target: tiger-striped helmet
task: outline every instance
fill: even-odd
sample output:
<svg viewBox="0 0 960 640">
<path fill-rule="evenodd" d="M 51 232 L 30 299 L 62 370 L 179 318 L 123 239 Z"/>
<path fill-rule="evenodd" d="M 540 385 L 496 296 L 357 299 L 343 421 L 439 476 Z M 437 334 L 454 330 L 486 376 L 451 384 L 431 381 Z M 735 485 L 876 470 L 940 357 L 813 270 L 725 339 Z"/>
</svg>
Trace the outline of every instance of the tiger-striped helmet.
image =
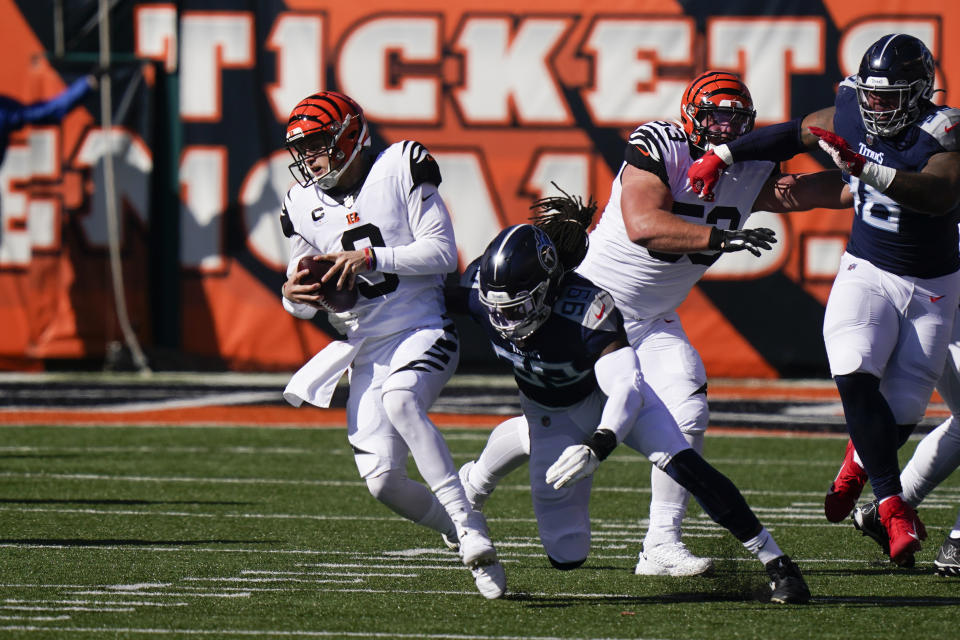
<svg viewBox="0 0 960 640">
<path fill-rule="evenodd" d="M 681 121 L 691 144 L 704 151 L 714 146 L 729 142 L 749 132 L 753 127 L 756 115 L 753 102 L 747 86 L 734 74 L 720 71 L 707 71 L 693 80 L 685 90 L 681 102 Z"/>
<path fill-rule="evenodd" d="M 309 96 L 298 103 L 291 113 L 286 129 L 286 146 L 295 161 L 288 167 L 296 180 L 304 186 L 316 183 L 323 191 L 334 188 L 362 148 L 370 145 L 370 137 L 365 117 L 360 106 L 346 95 L 333 91 L 324 91 Z M 317 159 L 326 155 L 327 161 L 325 168 L 318 174 Z"/>
</svg>

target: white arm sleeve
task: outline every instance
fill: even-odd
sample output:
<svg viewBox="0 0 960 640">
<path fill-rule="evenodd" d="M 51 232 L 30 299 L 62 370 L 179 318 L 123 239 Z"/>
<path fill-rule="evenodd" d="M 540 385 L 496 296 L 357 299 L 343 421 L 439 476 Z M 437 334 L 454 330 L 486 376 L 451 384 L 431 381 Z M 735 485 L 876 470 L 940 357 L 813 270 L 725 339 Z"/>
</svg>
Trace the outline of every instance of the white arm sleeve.
<svg viewBox="0 0 960 640">
<path fill-rule="evenodd" d="M 616 436 L 618 443 L 622 442 L 634 425 L 644 404 L 642 389 L 642 376 L 636 354 L 631 347 L 627 346 L 603 356 L 595 363 L 594 370 L 600 389 L 606 394 L 607 398 L 598 427 L 612 431 Z"/>
<path fill-rule="evenodd" d="M 411 243 L 403 246 L 391 247 L 374 247 L 377 263 L 377 271 L 402 275 L 417 275 L 446 274 L 456 270 L 458 265 L 458 255 L 451 218 L 443 200 L 435 186 L 429 183 L 421 183 L 407 195 L 408 219 L 415 240 Z"/>
</svg>

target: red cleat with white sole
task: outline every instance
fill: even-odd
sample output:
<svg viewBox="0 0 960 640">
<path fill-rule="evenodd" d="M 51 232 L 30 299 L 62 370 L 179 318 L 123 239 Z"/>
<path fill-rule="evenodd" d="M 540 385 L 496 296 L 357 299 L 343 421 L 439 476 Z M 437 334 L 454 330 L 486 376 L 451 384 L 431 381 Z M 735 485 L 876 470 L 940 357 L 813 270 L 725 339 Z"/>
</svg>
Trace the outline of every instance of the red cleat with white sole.
<svg viewBox="0 0 960 640">
<path fill-rule="evenodd" d="M 865 469 L 854 460 L 855 449 L 852 441 L 848 440 L 844 459 L 841 468 L 826 495 L 824 501 L 824 510 L 827 520 L 831 522 L 841 522 L 850 515 L 856 504 L 868 479 Z"/>
<path fill-rule="evenodd" d="M 924 526 L 913 507 L 903 501 L 900 496 L 893 496 L 880 502 L 879 509 L 880 517 L 889 537 L 890 549 L 889 553 L 892 561 L 896 564 L 902 566 L 912 564 L 914 553 L 921 549 L 920 541 L 926 539 L 927 534 Z"/>
</svg>

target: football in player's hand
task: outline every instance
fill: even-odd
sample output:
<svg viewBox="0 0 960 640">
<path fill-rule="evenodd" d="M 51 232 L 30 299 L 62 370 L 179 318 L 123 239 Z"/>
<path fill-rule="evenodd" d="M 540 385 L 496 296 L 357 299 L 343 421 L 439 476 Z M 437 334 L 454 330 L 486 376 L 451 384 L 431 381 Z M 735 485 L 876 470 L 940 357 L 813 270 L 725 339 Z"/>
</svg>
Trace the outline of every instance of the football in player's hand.
<svg viewBox="0 0 960 640">
<path fill-rule="evenodd" d="M 358 299 L 358 292 L 356 288 L 348 289 L 337 289 L 337 276 L 323 283 L 317 293 L 320 297 L 320 304 L 330 312 L 342 312 L 347 311 L 354 307 Z M 302 284 L 313 284 L 321 281 L 324 274 L 333 266 L 334 262 L 329 260 L 314 259 L 317 256 L 305 256 L 298 262 L 298 271 L 309 270 L 309 274 L 305 275 L 301 281 Z"/>
</svg>

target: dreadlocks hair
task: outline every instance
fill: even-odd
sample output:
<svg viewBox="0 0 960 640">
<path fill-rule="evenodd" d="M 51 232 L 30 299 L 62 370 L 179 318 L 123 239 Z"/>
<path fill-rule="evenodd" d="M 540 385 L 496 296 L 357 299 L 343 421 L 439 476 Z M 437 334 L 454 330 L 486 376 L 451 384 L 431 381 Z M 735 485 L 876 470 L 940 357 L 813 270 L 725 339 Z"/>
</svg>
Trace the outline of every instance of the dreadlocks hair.
<svg viewBox="0 0 960 640">
<path fill-rule="evenodd" d="M 535 213 L 529 219 L 534 225 L 542 229 L 550 238 L 557 250 L 559 259 L 565 271 L 569 271 L 578 266 L 586 254 L 589 242 L 587 231 L 592 223 L 593 217 L 598 205 L 591 195 L 586 205 L 580 196 L 572 196 L 559 187 L 555 182 L 550 182 L 564 197 L 558 196 L 541 198 L 533 203 L 529 209 Z"/>
</svg>

